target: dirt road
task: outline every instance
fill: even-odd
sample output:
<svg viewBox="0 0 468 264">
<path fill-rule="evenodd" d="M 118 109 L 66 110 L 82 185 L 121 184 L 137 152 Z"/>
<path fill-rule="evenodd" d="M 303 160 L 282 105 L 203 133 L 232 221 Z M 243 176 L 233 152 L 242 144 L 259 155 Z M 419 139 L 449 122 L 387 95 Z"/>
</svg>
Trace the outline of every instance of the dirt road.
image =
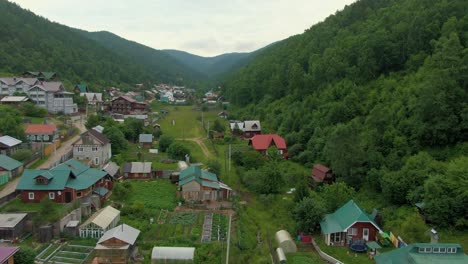
<svg viewBox="0 0 468 264">
<path fill-rule="evenodd" d="M 177 138 L 177 140 L 185 140 L 192 141 L 198 144 L 200 147 L 205 156 L 209 158 L 213 155 L 212 154 L 208 149 L 204 142 L 202 137 L 197 137 L 199 138 L 187 138 L 183 139 L 181 138 Z"/>
</svg>

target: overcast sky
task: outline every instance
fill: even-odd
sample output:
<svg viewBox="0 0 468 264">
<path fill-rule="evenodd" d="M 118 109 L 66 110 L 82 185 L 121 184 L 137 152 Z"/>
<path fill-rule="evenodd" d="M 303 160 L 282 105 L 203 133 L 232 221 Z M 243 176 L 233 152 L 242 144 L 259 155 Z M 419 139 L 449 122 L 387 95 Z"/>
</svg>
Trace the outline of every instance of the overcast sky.
<svg viewBox="0 0 468 264">
<path fill-rule="evenodd" d="M 330 15 L 350 4 L 356 0 L 10 0 L 29 10 L 48 19 L 65 25 L 90 31 L 109 31 L 127 39 L 135 41 L 157 49 L 177 49 L 203 56 L 214 56 L 223 53 L 253 51 L 274 42 L 302 32 L 314 24 L 323 20 Z"/>
</svg>

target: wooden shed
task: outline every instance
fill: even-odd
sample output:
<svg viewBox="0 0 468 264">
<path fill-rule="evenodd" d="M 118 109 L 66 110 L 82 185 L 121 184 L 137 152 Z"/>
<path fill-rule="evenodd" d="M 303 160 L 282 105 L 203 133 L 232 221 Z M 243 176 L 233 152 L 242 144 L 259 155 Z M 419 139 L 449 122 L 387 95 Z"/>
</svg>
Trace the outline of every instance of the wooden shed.
<svg viewBox="0 0 468 264">
<path fill-rule="evenodd" d="M 0 239 L 5 240 L 13 240 L 22 237 L 26 231 L 26 227 L 27 213 L 7 213 L 5 214 L 0 214 Z"/>
</svg>

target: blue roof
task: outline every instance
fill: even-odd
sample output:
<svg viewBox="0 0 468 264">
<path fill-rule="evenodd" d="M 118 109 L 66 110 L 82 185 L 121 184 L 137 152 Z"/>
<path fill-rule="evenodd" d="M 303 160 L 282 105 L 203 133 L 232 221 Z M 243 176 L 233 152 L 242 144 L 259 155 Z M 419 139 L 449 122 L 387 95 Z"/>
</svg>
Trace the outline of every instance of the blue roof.
<svg viewBox="0 0 468 264">
<path fill-rule="evenodd" d="M 13 170 L 23 165 L 24 164 L 20 162 L 7 156 L 2 154 L 1 156 L 0 154 L 0 166 L 9 171 Z"/>
</svg>

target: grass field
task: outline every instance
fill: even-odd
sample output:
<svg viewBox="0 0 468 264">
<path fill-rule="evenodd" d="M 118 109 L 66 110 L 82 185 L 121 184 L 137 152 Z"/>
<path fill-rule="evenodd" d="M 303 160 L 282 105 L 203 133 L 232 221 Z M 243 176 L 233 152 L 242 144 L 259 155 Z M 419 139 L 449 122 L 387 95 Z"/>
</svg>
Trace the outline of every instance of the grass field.
<svg viewBox="0 0 468 264">
<path fill-rule="evenodd" d="M 292 264 L 321 264 L 328 263 L 322 259 L 314 252 L 295 252 L 297 253 L 292 253 L 286 254 L 287 262 L 287 263 Z"/>
<path fill-rule="evenodd" d="M 132 190 L 128 198 L 123 201 L 119 201 L 129 205 L 138 202 L 143 203 L 146 210 L 155 210 L 164 209 L 173 210 L 176 206 L 176 186 L 168 180 L 158 179 L 159 180 L 147 181 L 128 181 L 131 185 Z"/>
</svg>

